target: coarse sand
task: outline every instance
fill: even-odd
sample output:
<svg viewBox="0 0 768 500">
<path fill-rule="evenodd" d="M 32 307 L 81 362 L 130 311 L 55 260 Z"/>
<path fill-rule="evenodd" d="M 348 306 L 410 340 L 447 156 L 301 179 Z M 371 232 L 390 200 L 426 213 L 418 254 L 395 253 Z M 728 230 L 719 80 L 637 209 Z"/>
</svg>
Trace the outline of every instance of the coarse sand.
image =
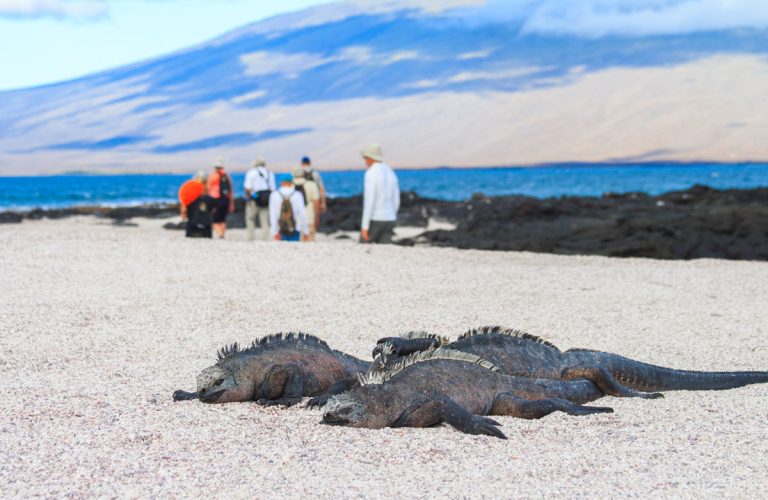
<svg viewBox="0 0 768 500">
<path fill-rule="evenodd" d="M 358 245 L 346 240 L 305 244 L 244 241 L 242 231 L 232 231 L 227 240 L 188 240 L 179 232 L 162 230 L 158 221 L 142 221 L 138 227 L 119 227 L 91 217 L 0 226 L 0 388 L 0 495 L 4 497 L 304 497 L 590 497 L 763 497 L 768 489 L 768 385 L 758 385 L 720 392 L 670 392 L 661 400 L 604 398 L 593 404 L 613 407 L 616 413 L 584 417 L 554 414 L 533 422 L 500 416 L 508 441 L 462 434 L 452 428 L 367 430 L 321 426 L 318 410 L 266 408 L 250 403 L 215 405 L 170 400 L 175 389 L 194 390 L 196 373 L 214 362 L 216 349 L 234 341 L 244 343 L 275 332 L 299 330 L 318 335 L 335 348 L 369 359 L 375 340 L 416 328 L 455 337 L 467 328 L 498 323 L 545 337 L 562 348 L 589 347 L 675 368 L 707 370 L 768 369 L 768 263 L 703 260 L 687 262 Z"/>
</svg>

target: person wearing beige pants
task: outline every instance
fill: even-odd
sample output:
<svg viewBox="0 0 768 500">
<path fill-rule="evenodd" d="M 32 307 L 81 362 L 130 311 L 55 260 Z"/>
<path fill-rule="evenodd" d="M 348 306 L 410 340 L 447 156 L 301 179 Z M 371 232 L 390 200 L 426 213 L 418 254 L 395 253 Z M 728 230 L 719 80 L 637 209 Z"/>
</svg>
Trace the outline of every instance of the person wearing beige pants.
<svg viewBox="0 0 768 500">
<path fill-rule="evenodd" d="M 256 220 L 258 217 L 260 233 L 258 239 L 265 241 L 269 240 L 269 211 L 268 207 L 258 207 L 253 199 L 249 199 L 246 203 L 245 212 L 246 236 L 249 241 L 253 241 L 255 238 Z"/>
<path fill-rule="evenodd" d="M 276 189 L 276 183 L 274 173 L 267 169 L 265 160 L 259 156 L 254 163 L 253 167 L 247 172 L 244 185 L 246 196 L 245 218 L 246 230 L 246 236 L 249 241 L 253 241 L 255 237 L 256 218 L 258 217 L 260 228 L 260 239 L 266 241 L 270 239 L 269 216 L 269 210 L 268 206 L 270 193 Z M 264 199 L 261 205 L 257 200 L 260 196 Z"/>
</svg>

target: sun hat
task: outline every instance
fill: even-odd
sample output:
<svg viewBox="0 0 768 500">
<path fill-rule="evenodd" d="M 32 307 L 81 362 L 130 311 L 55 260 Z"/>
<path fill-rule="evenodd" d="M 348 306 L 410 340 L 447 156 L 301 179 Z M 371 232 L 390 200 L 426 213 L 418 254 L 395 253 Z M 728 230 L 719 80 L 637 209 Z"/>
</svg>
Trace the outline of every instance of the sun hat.
<svg viewBox="0 0 768 500">
<path fill-rule="evenodd" d="M 292 168 L 292 172 L 291 173 L 294 179 L 301 178 L 303 179 L 305 176 L 305 172 L 303 168 L 299 166 L 296 166 Z"/>
<path fill-rule="evenodd" d="M 224 160 L 221 158 L 219 158 L 215 160 L 213 164 L 214 168 L 225 168 Z"/>
<path fill-rule="evenodd" d="M 254 166 L 255 167 L 266 166 L 266 162 L 264 158 L 260 156 L 258 156 L 254 161 L 253 167 Z"/>
<path fill-rule="evenodd" d="M 361 151 L 361 155 L 365 158 L 369 158 L 375 161 L 379 162 L 383 162 L 382 150 L 381 146 L 377 144 L 373 143 L 367 146 L 366 148 Z"/>
</svg>

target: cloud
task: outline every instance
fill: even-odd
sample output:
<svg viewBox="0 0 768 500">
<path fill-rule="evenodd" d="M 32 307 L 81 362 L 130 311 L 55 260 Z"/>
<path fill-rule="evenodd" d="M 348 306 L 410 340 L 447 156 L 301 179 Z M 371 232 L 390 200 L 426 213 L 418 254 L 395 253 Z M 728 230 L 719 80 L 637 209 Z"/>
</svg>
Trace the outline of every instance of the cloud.
<svg viewBox="0 0 768 500">
<path fill-rule="evenodd" d="M 489 0 L 484 6 L 477 8 L 464 8 L 453 11 L 455 15 L 480 23 L 499 22 L 510 22 L 518 26 L 521 34 L 560 35 L 596 38 L 607 36 L 639 37 L 653 35 L 669 35 L 745 28 L 768 29 L 768 2 L 764 0 Z"/>
<path fill-rule="evenodd" d="M 245 66 L 245 74 L 249 76 L 260 76 L 278 73 L 282 73 L 297 77 L 299 73 L 312 69 L 332 61 L 331 59 L 308 53 L 285 54 L 262 51 L 242 55 L 240 58 L 241 63 Z"/>
<path fill-rule="evenodd" d="M 108 12 L 108 5 L 106 0 L 0 0 L 0 17 L 23 18 L 29 19 L 42 18 L 48 18 L 82 20 L 89 20 L 104 17 Z"/>
<path fill-rule="evenodd" d="M 326 57 L 310 53 L 285 53 L 261 51 L 240 55 L 240 62 L 244 67 L 246 76 L 262 76 L 272 74 L 282 74 L 289 78 L 296 78 L 303 72 L 328 64 L 350 62 L 360 65 L 367 64 L 390 65 L 405 61 L 426 60 L 419 52 L 410 50 L 399 51 L 390 53 L 377 53 L 365 46 L 350 46 L 342 49 L 335 55 Z"/>
<path fill-rule="evenodd" d="M 497 81 L 501 80 L 509 82 L 509 81 L 526 77 L 552 69 L 547 67 L 520 67 L 503 70 L 491 71 L 466 71 L 460 72 L 450 77 L 438 79 L 424 79 L 411 83 L 406 83 L 400 86 L 406 89 L 429 89 L 448 85 L 461 84 L 482 81 Z"/>
</svg>

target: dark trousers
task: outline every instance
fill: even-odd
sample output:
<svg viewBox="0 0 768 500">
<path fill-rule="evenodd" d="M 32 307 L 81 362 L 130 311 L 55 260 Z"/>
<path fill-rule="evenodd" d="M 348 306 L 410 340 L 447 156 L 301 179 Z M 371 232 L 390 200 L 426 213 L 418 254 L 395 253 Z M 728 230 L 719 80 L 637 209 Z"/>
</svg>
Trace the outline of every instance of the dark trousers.
<svg viewBox="0 0 768 500">
<path fill-rule="evenodd" d="M 381 221 L 371 220 L 368 233 L 369 235 L 369 243 L 386 244 L 391 244 L 394 233 L 395 221 Z"/>
</svg>

